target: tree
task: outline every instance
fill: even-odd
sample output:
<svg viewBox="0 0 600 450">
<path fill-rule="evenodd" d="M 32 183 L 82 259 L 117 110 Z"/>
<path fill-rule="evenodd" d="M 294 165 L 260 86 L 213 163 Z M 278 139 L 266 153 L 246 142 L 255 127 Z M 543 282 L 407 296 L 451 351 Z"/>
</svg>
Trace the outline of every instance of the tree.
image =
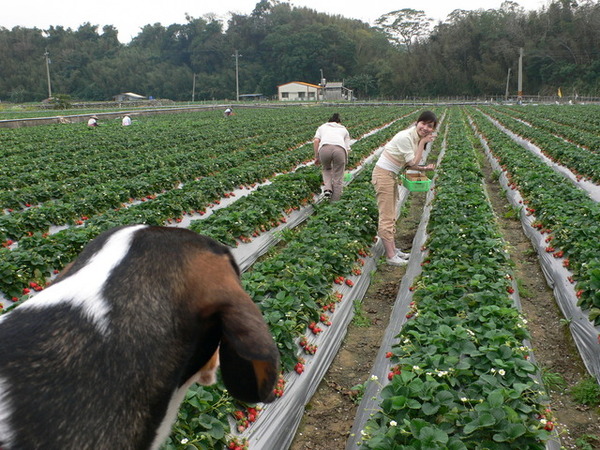
<svg viewBox="0 0 600 450">
<path fill-rule="evenodd" d="M 348 78 L 345 81 L 345 86 L 348 88 L 353 90 L 354 95 L 358 98 L 366 99 L 369 98 L 377 93 L 377 82 L 376 78 L 372 75 L 366 73 L 362 73 Z"/>
<path fill-rule="evenodd" d="M 426 36 L 429 32 L 432 19 L 426 17 L 424 11 L 419 11 L 412 9 L 407 8 L 399 10 L 393 11 L 383 15 L 376 20 L 376 24 L 386 33 L 390 40 L 400 46 L 404 46 L 409 53 L 412 45 L 416 40 Z"/>
<path fill-rule="evenodd" d="M 226 27 L 213 14 L 197 18 L 186 16 L 186 23 L 163 26 L 159 23 L 146 25 L 128 45 L 119 44 L 115 27 L 106 24 L 99 33 L 98 26 L 88 22 L 75 29 L 53 26 L 46 30 L 15 27 L 11 30 L 0 27 L 0 100 L 38 101 L 47 97 L 47 80 L 44 54 L 47 49 L 51 56 L 51 79 L 53 92 L 65 93 L 77 100 L 109 100 L 115 93 L 131 91 L 154 97 L 189 100 L 195 73 L 197 99 L 233 98 L 235 91 L 235 51 L 242 55 L 239 66 L 240 91 L 247 93 L 275 94 L 278 84 L 295 80 L 319 83 L 321 68 L 329 81 L 342 81 L 361 98 L 387 97 L 504 95 L 508 68 L 516 72 L 520 46 L 525 49 L 524 86 L 526 92 L 556 92 L 557 85 L 583 95 L 597 95 L 600 78 L 600 5 L 597 0 L 554 0 L 541 10 L 526 13 L 515 1 L 504 1 L 499 9 L 469 11 L 456 10 L 430 30 L 430 21 L 421 11 L 406 9 L 394 11 L 379 17 L 377 27 L 338 15 L 330 15 L 276 0 L 259 0 L 250 15 L 233 14 Z"/>
</svg>

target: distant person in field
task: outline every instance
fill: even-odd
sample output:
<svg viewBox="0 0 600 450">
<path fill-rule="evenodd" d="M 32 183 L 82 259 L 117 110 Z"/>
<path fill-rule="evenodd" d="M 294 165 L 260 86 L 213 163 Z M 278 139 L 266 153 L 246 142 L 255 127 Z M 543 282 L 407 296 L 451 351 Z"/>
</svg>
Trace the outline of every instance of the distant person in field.
<svg viewBox="0 0 600 450">
<path fill-rule="evenodd" d="M 89 118 L 88 123 L 87 122 L 88 127 L 98 127 L 99 125 L 98 121 L 98 117 L 94 115 Z"/>
<path fill-rule="evenodd" d="M 234 114 L 232 109 L 233 108 L 229 107 L 227 108 L 226 108 L 224 112 L 224 116 L 227 117 L 232 116 Z"/>
<path fill-rule="evenodd" d="M 128 126 L 132 124 L 132 121 L 129 115 L 125 115 L 122 120 L 122 126 Z"/>
<path fill-rule="evenodd" d="M 340 199 L 343 189 L 343 181 L 345 169 L 348 159 L 348 154 L 351 150 L 351 139 L 348 130 L 341 124 L 341 120 L 339 114 L 335 112 L 328 121 L 317 128 L 313 141 L 315 161 L 316 165 L 322 165 L 322 172 L 324 187 L 324 196 L 332 201 L 336 201 Z"/>
<path fill-rule="evenodd" d="M 434 113 L 430 111 L 424 111 L 419 116 L 416 123 L 408 128 L 397 133 L 385 146 L 374 168 L 372 175 L 372 183 L 375 189 L 379 213 L 378 228 L 378 235 L 384 246 L 387 263 L 391 265 L 400 266 L 407 264 L 410 255 L 396 248 L 395 241 L 398 195 L 398 175 L 407 168 L 421 171 L 434 169 L 436 165 L 432 164 L 424 166 L 419 166 L 426 144 L 435 140 L 435 132 L 438 122 Z"/>
</svg>

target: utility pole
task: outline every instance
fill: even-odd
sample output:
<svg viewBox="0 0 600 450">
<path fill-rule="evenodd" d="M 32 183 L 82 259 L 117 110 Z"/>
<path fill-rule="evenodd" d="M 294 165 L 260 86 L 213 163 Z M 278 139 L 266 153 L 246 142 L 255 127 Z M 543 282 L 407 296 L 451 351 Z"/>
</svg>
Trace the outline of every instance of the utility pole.
<svg viewBox="0 0 600 450">
<path fill-rule="evenodd" d="M 194 102 L 195 98 L 195 89 L 196 75 L 197 74 L 193 73 L 193 79 L 192 96 L 192 103 Z"/>
<path fill-rule="evenodd" d="M 243 56 L 239 54 L 238 50 L 235 50 L 235 54 L 233 56 L 235 57 L 236 71 L 236 100 L 239 101 L 239 57 Z"/>
<path fill-rule="evenodd" d="M 511 69 L 509 66 L 508 71 L 506 85 L 505 99 L 507 102 L 509 95 L 509 84 Z"/>
<path fill-rule="evenodd" d="M 321 78 L 320 85 L 322 88 L 322 99 L 325 100 L 326 98 L 326 81 L 323 74 L 323 69 L 320 69 Z"/>
<path fill-rule="evenodd" d="M 51 86 L 50 75 L 49 66 L 50 62 L 49 57 L 49 53 L 47 49 L 46 49 L 44 54 L 45 58 L 46 66 L 47 77 L 48 91 L 48 99 L 52 98 Z"/>
<path fill-rule="evenodd" d="M 519 54 L 518 75 L 518 102 L 521 103 L 523 94 L 522 84 L 522 80 L 523 58 L 523 48 L 519 48 Z"/>
</svg>

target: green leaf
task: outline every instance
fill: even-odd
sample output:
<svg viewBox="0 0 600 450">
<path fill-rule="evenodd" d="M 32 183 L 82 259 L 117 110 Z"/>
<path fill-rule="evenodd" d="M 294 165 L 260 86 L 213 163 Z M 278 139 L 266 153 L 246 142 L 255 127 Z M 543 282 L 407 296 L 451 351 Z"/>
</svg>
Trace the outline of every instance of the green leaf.
<svg viewBox="0 0 600 450">
<path fill-rule="evenodd" d="M 512 442 L 525 433 L 527 429 L 523 424 L 507 424 L 502 431 L 493 435 L 493 439 L 497 442 Z"/>
<path fill-rule="evenodd" d="M 476 417 L 476 418 L 465 426 L 464 429 L 465 434 L 470 434 L 479 429 L 491 426 L 495 424 L 495 420 L 493 416 L 489 413 L 485 412 Z"/>
<path fill-rule="evenodd" d="M 407 403 L 407 398 L 404 396 L 395 396 L 390 399 L 391 401 L 391 405 L 392 409 L 399 410 L 403 409 L 406 407 Z"/>
<path fill-rule="evenodd" d="M 430 426 L 426 426 L 421 429 L 417 437 L 420 441 L 422 445 L 422 448 L 437 448 L 440 444 L 444 444 L 448 442 L 449 437 L 444 431 L 434 427 Z"/>
<path fill-rule="evenodd" d="M 428 402 L 426 402 L 422 404 L 422 410 L 423 414 L 430 416 L 436 414 L 439 410 L 441 405 L 437 404 L 433 404 Z"/>
<path fill-rule="evenodd" d="M 503 405 L 504 401 L 504 396 L 502 390 L 499 389 L 494 391 L 488 395 L 488 400 L 490 408 L 499 408 Z"/>
</svg>

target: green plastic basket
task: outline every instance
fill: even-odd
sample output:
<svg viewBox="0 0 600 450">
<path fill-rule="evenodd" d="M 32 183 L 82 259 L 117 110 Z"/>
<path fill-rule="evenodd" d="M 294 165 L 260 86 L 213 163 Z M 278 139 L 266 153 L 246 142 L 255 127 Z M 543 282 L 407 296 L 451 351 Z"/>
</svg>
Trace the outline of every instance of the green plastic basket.
<svg viewBox="0 0 600 450">
<path fill-rule="evenodd" d="M 431 182 L 424 174 L 408 172 L 401 175 L 403 186 L 412 192 L 425 192 L 429 190 Z"/>
</svg>

